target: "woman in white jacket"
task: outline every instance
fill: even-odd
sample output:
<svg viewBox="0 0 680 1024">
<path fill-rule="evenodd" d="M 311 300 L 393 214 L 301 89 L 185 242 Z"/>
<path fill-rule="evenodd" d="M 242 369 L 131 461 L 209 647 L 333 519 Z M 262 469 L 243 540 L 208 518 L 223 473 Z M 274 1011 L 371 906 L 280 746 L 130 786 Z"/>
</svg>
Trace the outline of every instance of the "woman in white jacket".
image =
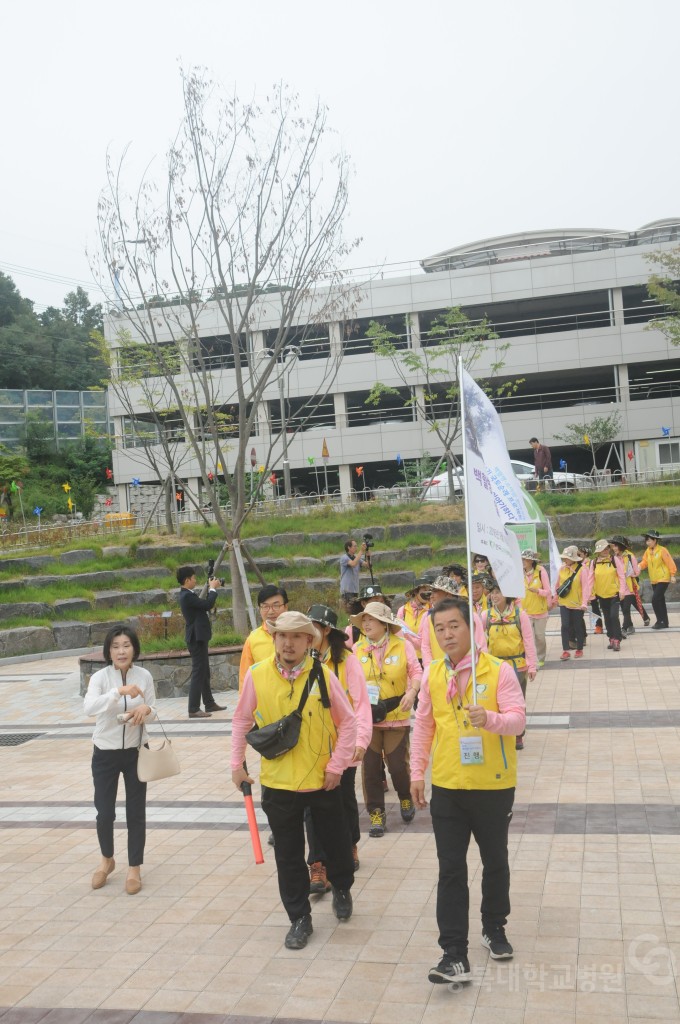
<svg viewBox="0 0 680 1024">
<path fill-rule="evenodd" d="M 92 878 L 92 889 L 98 889 L 105 885 L 114 867 L 114 829 L 116 797 L 121 773 L 125 784 L 129 866 L 125 886 L 127 894 L 135 895 L 142 889 L 140 870 L 143 860 L 146 832 L 146 784 L 139 781 L 137 771 L 139 747 L 147 741 L 145 723 L 150 716 L 155 716 L 155 690 L 152 676 L 148 671 L 134 664 L 140 653 L 140 643 L 136 633 L 127 626 L 116 626 L 110 630 L 104 641 L 103 654 L 107 666 L 92 675 L 84 702 L 85 714 L 96 718 L 93 740 L 92 770 L 94 785 L 94 801 L 97 812 L 97 833 L 102 856 L 101 863 Z"/>
</svg>

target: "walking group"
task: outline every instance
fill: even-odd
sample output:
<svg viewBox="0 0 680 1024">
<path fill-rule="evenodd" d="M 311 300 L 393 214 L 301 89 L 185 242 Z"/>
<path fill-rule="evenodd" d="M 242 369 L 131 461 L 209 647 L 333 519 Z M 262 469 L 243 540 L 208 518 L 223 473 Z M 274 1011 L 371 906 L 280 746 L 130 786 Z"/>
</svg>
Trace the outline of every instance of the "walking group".
<svg viewBox="0 0 680 1024">
<path fill-rule="evenodd" d="M 261 805 L 269 824 L 281 900 L 291 924 L 284 941 L 289 950 L 303 950 L 313 932 L 311 895 L 332 892 L 332 909 L 339 922 L 352 917 L 354 875 L 359 869 L 360 814 L 357 796 L 358 768 L 371 839 L 382 839 L 389 827 L 385 795 L 390 782 L 397 796 L 400 821 L 408 826 L 426 806 L 425 777 L 431 761 L 430 813 L 439 863 L 436 911 L 442 957 L 427 975 L 432 983 L 456 983 L 470 980 L 467 851 L 473 836 L 482 859 L 481 942 L 496 960 L 514 956 L 505 929 L 510 911 L 508 832 L 513 811 L 518 752 L 524 748 L 527 686 L 546 663 L 546 627 L 551 609 L 558 606 L 563 660 L 582 657 L 586 641 L 585 612 L 591 607 L 597 630 L 606 630 L 612 652 L 633 632 L 632 610 L 650 622 L 640 598 L 639 574 L 646 569 L 652 584 L 656 630 L 669 626 L 664 594 L 677 569 L 655 530 L 645 534 L 646 549 L 639 563 L 624 536 L 598 541 L 593 551 L 571 544 L 562 551 L 560 573 L 553 586 L 536 550 L 523 550 L 524 594 L 503 594 L 484 555 L 471 556 L 472 574 L 457 562 L 414 580 L 396 614 L 371 573 L 371 586 L 359 587 L 360 571 L 370 557 L 365 543 L 348 542 L 341 560 L 341 610 L 317 603 L 305 611 L 291 609 L 285 588 L 268 584 L 256 595 L 261 622 L 244 643 L 239 674 L 239 700 L 232 719 L 231 770 L 235 787 L 254 782 L 247 765 L 249 746 L 260 754 Z M 145 724 L 156 715 L 153 678 L 134 663 L 141 653 L 138 637 L 129 627 L 115 627 L 104 642 L 105 668 L 91 676 L 84 711 L 96 718 L 92 766 L 101 860 L 91 887 L 102 888 L 115 868 L 113 838 L 116 793 L 120 774 L 125 781 L 129 864 L 125 887 L 130 896 L 140 892 L 145 835 L 146 785 L 137 778 L 138 751 L 147 741 Z M 177 571 L 193 666 L 188 715 L 201 718 L 221 710 L 210 690 L 207 615 L 217 596 L 212 582 L 206 599 L 195 596 L 192 566 Z M 340 627 L 339 610 L 348 613 L 347 628 Z"/>
</svg>

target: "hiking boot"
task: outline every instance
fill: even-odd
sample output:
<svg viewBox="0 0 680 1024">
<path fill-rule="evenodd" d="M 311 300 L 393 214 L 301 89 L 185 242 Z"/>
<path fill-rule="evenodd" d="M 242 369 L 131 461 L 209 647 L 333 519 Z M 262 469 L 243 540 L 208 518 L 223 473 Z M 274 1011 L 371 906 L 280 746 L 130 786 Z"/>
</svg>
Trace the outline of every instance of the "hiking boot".
<svg viewBox="0 0 680 1024">
<path fill-rule="evenodd" d="M 350 890 L 344 890 L 333 888 L 333 896 L 332 905 L 335 916 L 340 921 L 345 921 L 351 919 L 353 908 L 353 902 Z"/>
<path fill-rule="evenodd" d="M 620 641 L 617 639 L 612 639 L 611 643 L 608 648 L 616 652 L 620 652 Z"/>
<path fill-rule="evenodd" d="M 352 847 L 352 853 L 354 868 L 355 872 L 359 870 L 360 866 L 360 859 L 359 859 L 357 846 L 355 843 Z"/>
<path fill-rule="evenodd" d="M 323 894 L 331 890 L 331 884 L 327 881 L 326 866 L 321 862 L 314 862 L 310 867 L 310 894 Z"/>
<path fill-rule="evenodd" d="M 668 623 L 661 622 L 657 621 L 652 627 L 652 629 L 656 629 L 654 630 L 669 628 Z"/>
<path fill-rule="evenodd" d="M 285 946 L 287 949 L 298 950 L 305 948 L 307 944 L 308 938 L 313 932 L 312 920 L 310 915 L 305 915 L 292 923 L 285 939 Z"/>
<path fill-rule="evenodd" d="M 378 808 L 370 812 L 370 818 L 371 824 L 369 830 L 369 837 L 382 837 L 386 830 L 386 813 Z"/>
<path fill-rule="evenodd" d="M 583 651 L 581 650 L 576 650 L 574 653 L 574 657 L 577 658 L 582 658 L 583 656 Z"/>
<path fill-rule="evenodd" d="M 411 823 L 414 819 L 416 811 L 413 801 L 409 798 L 400 801 L 401 813 L 402 820 L 406 823 Z"/>
<path fill-rule="evenodd" d="M 463 956 L 445 954 L 436 967 L 431 968 L 428 974 L 428 980 L 434 984 L 442 984 L 462 982 L 466 982 L 471 980 L 470 966 L 467 957 Z"/>
<path fill-rule="evenodd" d="M 565 650 L 560 657 L 560 661 L 565 661 L 570 659 L 570 651 Z"/>
<path fill-rule="evenodd" d="M 647 615 L 647 617 L 643 619 L 643 625 L 646 627 L 650 626 L 651 620 Z"/>
<path fill-rule="evenodd" d="M 496 928 L 485 930 L 482 935 L 482 945 L 489 949 L 491 958 L 497 960 L 513 958 L 513 948 L 506 938 L 504 927 L 496 927 Z"/>
<path fill-rule="evenodd" d="M 523 739 L 518 737 L 517 739 L 516 737 L 516 745 L 515 749 L 518 750 L 523 750 L 524 748 L 524 744 Z"/>
</svg>

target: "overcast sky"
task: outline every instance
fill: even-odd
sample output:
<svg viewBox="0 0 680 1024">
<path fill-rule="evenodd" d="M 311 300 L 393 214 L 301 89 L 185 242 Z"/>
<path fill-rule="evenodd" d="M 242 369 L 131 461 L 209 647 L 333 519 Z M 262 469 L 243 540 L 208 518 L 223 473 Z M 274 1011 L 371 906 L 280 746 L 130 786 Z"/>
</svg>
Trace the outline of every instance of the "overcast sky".
<svg viewBox="0 0 680 1024">
<path fill-rule="evenodd" d="M 652 220 L 680 215 L 676 68 L 680 5 L 676 0 L 537 0 L 436 0 L 327 3 L 320 0 L 122 0 L 106 3 L 38 0 L 2 5 L 2 158 L 0 162 L 0 267 L 37 306 L 60 305 L 65 293 L 79 283 L 97 298 L 84 249 L 95 242 L 95 214 L 108 146 L 117 152 L 129 142 L 143 155 L 163 154 L 180 118 L 181 94 L 178 65 L 202 64 L 245 97 L 283 78 L 312 106 L 319 96 L 330 107 L 330 118 L 354 164 L 349 233 L 364 236 L 352 266 L 416 261 L 443 249 L 508 232 L 556 227 L 634 229 Z"/>
</svg>

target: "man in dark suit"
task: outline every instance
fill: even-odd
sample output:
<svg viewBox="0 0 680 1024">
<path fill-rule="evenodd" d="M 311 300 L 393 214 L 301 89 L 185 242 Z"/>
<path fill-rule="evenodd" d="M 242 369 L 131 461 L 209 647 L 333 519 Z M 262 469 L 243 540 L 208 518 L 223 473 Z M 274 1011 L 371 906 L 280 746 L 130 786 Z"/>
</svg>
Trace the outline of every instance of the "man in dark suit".
<svg viewBox="0 0 680 1024">
<path fill-rule="evenodd" d="M 191 656 L 192 666 L 188 703 L 188 713 L 190 718 L 202 718 L 211 717 L 211 712 L 226 710 L 215 702 L 210 685 L 210 670 L 208 644 L 212 634 L 211 622 L 208 613 L 214 605 L 217 598 L 217 589 L 220 585 L 219 579 L 213 577 L 208 581 L 209 592 L 207 598 L 201 598 L 193 592 L 196 582 L 195 568 L 191 566 L 182 566 L 177 571 L 176 576 L 180 587 L 179 602 L 181 611 L 185 621 L 185 639 Z M 204 712 L 200 707 L 202 698 L 205 708 Z"/>
</svg>

